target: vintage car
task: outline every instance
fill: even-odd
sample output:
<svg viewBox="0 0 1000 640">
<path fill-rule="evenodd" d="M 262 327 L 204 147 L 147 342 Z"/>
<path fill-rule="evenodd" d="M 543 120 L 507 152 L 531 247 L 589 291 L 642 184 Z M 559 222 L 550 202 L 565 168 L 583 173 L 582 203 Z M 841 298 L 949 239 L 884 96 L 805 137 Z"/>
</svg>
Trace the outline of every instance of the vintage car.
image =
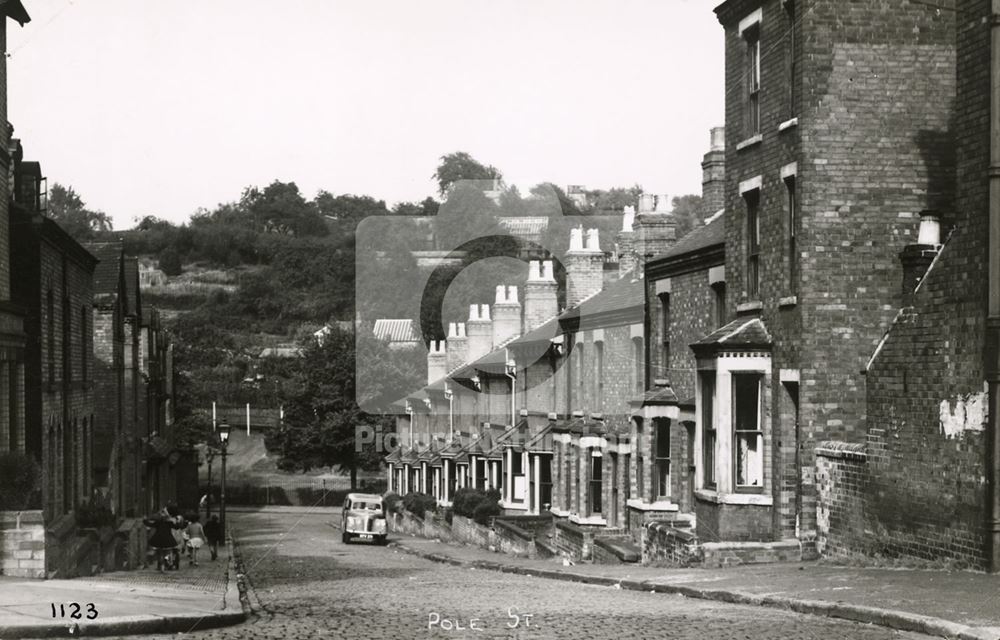
<svg viewBox="0 0 1000 640">
<path fill-rule="evenodd" d="M 345 544 L 349 544 L 353 537 L 373 541 L 384 546 L 387 539 L 387 526 L 382 497 L 374 494 L 350 493 L 345 500 L 342 513 L 342 539 Z"/>
</svg>

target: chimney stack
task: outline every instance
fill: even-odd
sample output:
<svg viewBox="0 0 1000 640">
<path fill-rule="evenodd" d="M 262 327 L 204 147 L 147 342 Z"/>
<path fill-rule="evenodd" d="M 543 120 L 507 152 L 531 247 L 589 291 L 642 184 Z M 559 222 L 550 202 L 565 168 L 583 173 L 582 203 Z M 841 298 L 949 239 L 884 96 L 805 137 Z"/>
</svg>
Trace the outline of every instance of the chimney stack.
<svg viewBox="0 0 1000 640">
<path fill-rule="evenodd" d="M 713 127 L 710 132 L 711 142 L 710 150 L 704 155 L 702 163 L 703 176 L 702 181 L 702 218 L 708 218 L 725 207 L 725 127 Z"/>
<path fill-rule="evenodd" d="M 629 205 L 624 208 L 623 214 L 622 227 L 617 238 L 619 266 L 619 278 L 636 267 L 636 258 L 634 250 L 634 234 L 635 210 L 634 206 Z"/>
<path fill-rule="evenodd" d="M 427 383 L 430 384 L 446 376 L 448 371 L 447 366 L 447 360 L 446 345 L 445 341 L 437 340 L 432 340 L 429 345 L 429 349 L 427 357 Z"/>
<path fill-rule="evenodd" d="M 917 243 L 905 246 L 900 255 L 900 260 L 903 268 L 902 291 L 904 306 L 912 305 L 913 295 L 940 250 L 940 215 L 935 211 L 927 210 L 922 212 Z"/>
<path fill-rule="evenodd" d="M 463 364 L 468 360 L 468 340 L 466 334 L 466 325 L 463 321 L 458 323 L 450 323 L 448 336 L 446 341 L 447 361 L 447 367 L 448 371 L 452 371 Z"/>
<path fill-rule="evenodd" d="M 524 333 L 530 332 L 557 314 L 558 310 L 557 291 L 558 286 L 554 276 L 553 260 L 532 260 L 529 264 L 529 276 L 525 286 L 524 319 Z"/>
<path fill-rule="evenodd" d="M 493 345 L 499 345 L 510 339 L 520 335 L 521 325 L 521 305 L 518 298 L 518 290 L 516 286 L 497 285 L 496 290 L 496 296 L 493 311 Z"/>
<path fill-rule="evenodd" d="M 466 325 L 467 335 L 468 362 L 471 362 L 489 353 L 493 348 L 493 335 L 492 322 L 490 316 L 490 308 L 488 304 L 477 305 L 473 303 L 470 307 L 470 314 Z"/>
<path fill-rule="evenodd" d="M 676 241 L 676 223 L 668 195 L 655 196 L 651 194 L 643 194 L 640 198 L 640 209 L 633 226 L 634 232 L 634 249 L 638 266 L 641 270 L 646 261 L 655 256 L 665 253 Z"/>
<path fill-rule="evenodd" d="M 604 256 L 600 246 L 598 228 L 585 230 L 578 227 L 571 230 L 569 250 L 565 257 L 565 265 L 567 276 L 567 287 L 566 302 L 567 308 L 572 308 L 588 297 L 601 290 L 603 283 L 603 276 Z"/>
</svg>

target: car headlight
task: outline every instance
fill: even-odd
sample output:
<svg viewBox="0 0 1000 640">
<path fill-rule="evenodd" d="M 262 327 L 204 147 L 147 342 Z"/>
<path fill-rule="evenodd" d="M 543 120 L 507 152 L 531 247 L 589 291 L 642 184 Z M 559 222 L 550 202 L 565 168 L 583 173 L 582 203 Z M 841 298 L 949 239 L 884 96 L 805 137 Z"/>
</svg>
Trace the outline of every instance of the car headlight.
<svg viewBox="0 0 1000 640">
<path fill-rule="evenodd" d="M 385 518 L 377 518 L 374 522 L 374 528 L 377 533 L 385 533 L 387 525 Z"/>
<path fill-rule="evenodd" d="M 347 520 L 347 527 L 350 529 L 355 529 L 360 528 L 359 518 L 351 516 Z"/>
</svg>

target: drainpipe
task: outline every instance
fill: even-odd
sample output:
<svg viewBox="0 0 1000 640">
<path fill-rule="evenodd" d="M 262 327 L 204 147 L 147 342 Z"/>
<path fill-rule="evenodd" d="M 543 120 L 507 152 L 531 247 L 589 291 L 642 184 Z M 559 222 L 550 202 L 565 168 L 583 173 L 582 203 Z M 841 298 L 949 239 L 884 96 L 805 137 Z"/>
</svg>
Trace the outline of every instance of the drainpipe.
<svg viewBox="0 0 1000 640">
<path fill-rule="evenodd" d="M 993 572 L 1000 572 L 1000 416 L 1000 322 L 1000 245 L 1000 0 L 991 0 L 991 57 L 990 88 L 991 100 L 989 190 L 989 230 L 988 306 L 986 322 L 985 369 L 988 384 L 989 402 L 987 431 L 991 442 L 989 461 L 991 505 L 989 523 L 990 548 L 989 553 L 989 569 Z"/>
</svg>

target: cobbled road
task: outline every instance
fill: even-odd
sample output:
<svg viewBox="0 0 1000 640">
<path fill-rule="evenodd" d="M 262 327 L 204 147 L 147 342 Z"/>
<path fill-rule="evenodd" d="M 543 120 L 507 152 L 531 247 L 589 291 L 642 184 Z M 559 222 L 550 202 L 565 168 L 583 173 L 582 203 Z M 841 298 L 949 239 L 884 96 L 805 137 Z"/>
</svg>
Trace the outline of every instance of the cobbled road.
<svg viewBox="0 0 1000 640">
<path fill-rule="evenodd" d="M 251 586 L 249 593 L 255 613 L 247 623 L 235 627 L 191 633 L 187 637 L 208 639 L 417 638 L 544 638 L 799 639 L 920 639 L 928 636 L 771 609 L 725 604 L 662 594 L 637 592 L 443 565 L 386 547 L 361 543 L 343 544 L 329 514 L 304 516 L 261 513 L 231 514 L 230 518 Z"/>
</svg>

